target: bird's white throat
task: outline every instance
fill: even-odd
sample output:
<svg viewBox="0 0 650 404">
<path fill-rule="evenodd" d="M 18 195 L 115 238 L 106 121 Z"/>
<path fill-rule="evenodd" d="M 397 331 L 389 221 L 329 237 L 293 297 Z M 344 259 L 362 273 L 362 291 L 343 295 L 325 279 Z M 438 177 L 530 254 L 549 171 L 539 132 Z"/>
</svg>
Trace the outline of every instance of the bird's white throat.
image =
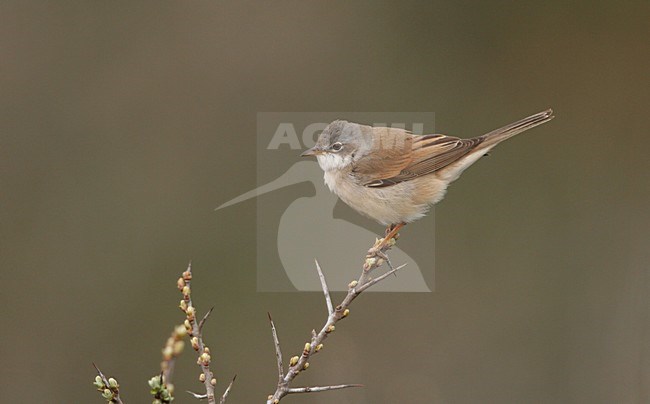
<svg viewBox="0 0 650 404">
<path fill-rule="evenodd" d="M 345 157 L 341 155 L 332 153 L 326 153 L 322 154 L 318 154 L 317 158 L 319 165 L 323 171 L 328 172 L 334 170 L 342 170 L 352 162 L 351 155 L 345 156 Z"/>
</svg>

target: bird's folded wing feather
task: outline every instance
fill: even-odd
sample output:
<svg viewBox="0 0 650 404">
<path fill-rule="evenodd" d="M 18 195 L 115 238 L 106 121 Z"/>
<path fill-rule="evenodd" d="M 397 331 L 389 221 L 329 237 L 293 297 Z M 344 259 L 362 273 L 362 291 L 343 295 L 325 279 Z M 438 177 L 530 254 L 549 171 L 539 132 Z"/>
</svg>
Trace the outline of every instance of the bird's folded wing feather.
<svg viewBox="0 0 650 404">
<path fill-rule="evenodd" d="M 414 136 L 407 131 L 396 128 L 386 128 L 374 127 L 366 139 L 369 143 L 369 150 L 366 155 L 359 159 L 355 164 L 352 170 L 352 175 L 354 175 L 360 183 L 365 185 L 377 183 L 383 179 L 395 177 L 401 173 L 411 162 L 413 155 L 413 144 Z"/>
<path fill-rule="evenodd" d="M 467 154 L 483 141 L 483 138 L 464 139 L 443 135 L 430 135 L 420 136 L 410 135 L 410 150 L 401 150 L 399 161 L 401 165 L 399 171 L 396 172 L 398 164 L 386 164 L 391 166 L 391 170 L 378 170 L 373 178 L 369 181 L 364 182 L 365 186 L 372 187 L 385 187 L 426 175 L 441 169 L 455 162 Z M 366 167 L 368 176 L 373 171 L 369 171 L 372 167 L 385 165 L 388 159 L 382 159 Z"/>
</svg>

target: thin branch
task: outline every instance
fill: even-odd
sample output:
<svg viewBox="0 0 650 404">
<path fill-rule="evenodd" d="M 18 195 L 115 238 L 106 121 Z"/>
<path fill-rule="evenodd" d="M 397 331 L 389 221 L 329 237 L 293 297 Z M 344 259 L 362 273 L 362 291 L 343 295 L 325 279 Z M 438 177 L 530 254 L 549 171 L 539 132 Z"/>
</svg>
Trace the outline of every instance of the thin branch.
<svg viewBox="0 0 650 404">
<path fill-rule="evenodd" d="M 361 286 L 357 288 L 357 292 L 360 293 L 389 276 L 395 273 L 399 270 L 403 268 L 408 264 L 405 263 L 395 268 L 394 268 L 378 277 L 373 279 L 369 279 L 366 283 Z"/>
<path fill-rule="evenodd" d="M 210 315 L 214 309 L 214 305 L 204 316 L 199 323 L 198 326 L 199 331 L 202 331 L 203 326 Z"/>
<path fill-rule="evenodd" d="M 346 384 L 344 385 L 320 386 L 309 387 L 291 388 L 287 389 L 287 394 L 302 393 L 320 392 L 334 390 L 356 387 L 365 387 L 361 384 Z"/>
<path fill-rule="evenodd" d="M 338 306 L 332 307 L 331 299 L 324 275 L 317 260 L 316 266 L 328 307 L 328 317 L 320 332 L 312 331 L 311 341 L 306 343 L 301 355 L 292 357 L 288 371 L 283 375 L 280 367 L 278 384 L 274 393 L 268 397 L 267 404 L 278 404 L 282 398 L 288 394 L 325 391 L 351 387 L 358 387 L 362 385 L 350 384 L 333 386 L 290 388 L 290 384 L 299 373 L 309 368 L 309 360 L 312 355 L 322 349 L 324 340 L 336 329 L 335 324 L 342 319 L 348 316 L 350 312 L 349 307 L 353 300 L 365 290 L 395 273 L 406 265 L 394 268 L 389 264 L 391 270 L 373 279 L 370 275 L 372 271 L 386 263 L 390 263 L 385 253 L 395 244 L 396 235 L 388 239 L 378 239 L 366 255 L 361 274 L 358 279 L 351 282 L 348 286 L 348 293 Z M 276 350 L 276 356 L 279 352 L 279 343 L 273 322 L 271 322 Z"/>
<path fill-rule="evenodd" d="M 217 381 L 210 369 L 211 357 L 210 350 L 203 340 L 202 331 L 205 323 L 213 311 L 214 307 L 209 310 L 197 324 L 196 317 L 196 310 L 192 303 L 191 294 L 191 285 L 192 275 L 190 262 L 187 269 L 177 281 L 177 285 L 183 296 L 183 300 L 180 303 L 180 308 L 186 315 L 186 319 L 184 325 L 191 339 L 191 344 L 194 350 L 199 353 L 197 363 L 200 367 L 202 372 L 198 379 L 204 384 L 206 391 L 205 395 L 187 391 L 195 397 L 201 399 L 207 398 L 209 404 L 216 404 L 216 399 L 214 389 Z M 235 378 L 233 378 L 220 400 L 220 403 L 225 403 L 227 397 L 233 385 Z"/>
<path fill-rule="evenodd" d="M 326 301 L 329 316 L 330 315 L 334 312 L 334 310 L 329 291 L 324 275 L 320 266 L 318 260 L 314 259 L 315 263 L 323 291 Z"/>
<path fill-rule="evenodd" d="M 200 394 L 190 391 L 186 391 L 187 393 L 191 395 L 195 398 L 201 400 L 205 399 L 208 397 L 207 394 Z"/>
<path fill-rule="evenodd" d="M 95 368 L 103 383 L 107 385 L 109 384 L 108 380 L 101 370 L 99 369 L 97 365 L 93 362 L 92 364 L 94 368 Z"/>
<path fill-rule="evenodd" d="M 209 366 L 211 361 L 210 350 L 204 343 L 202 335 L 202 326 L 212 310 L 208 311 L 201 321 L 197 324 L 196 317 L 196 310 L 192 303 L 191 294 L 191 282 L 192 276 L 191 269 L 191 261 L 187 269 L 177 281 L 177 287 L 181 290 L 183 297 L 180 306 L 181 310 L 186 314 L 185 326 L 191 338 L 191 344 L 194 350 L 198 352 L 199 356 L 197 362 L 201 369 L 200 381 L 204 384 L 206 391 L 205 399 L 206 397 L 209 404 L 216 404 L 216 400 L 214 390 L 216 384 L 216 380 Z M 194 393 L 190 393 L 196 396 L 198 396 Z"/>
<path fill-rule="evenodd" d="M 224 392 L 221 398 L 219 403 L 221 404 L 225 404 L 228 396 L 235 381 L 237 377 L 236 373 L 233 378 Z"/>
<path fill-rule="evenodd" d="M 187 336 L 187 331 L 182 324 L 174 327 L 173 331 L 167 340 L 162 352 L 161 371 L 163 376 L 162 380 L 169 390 L 173 392 L 173 386 L 172 382 L 176 359 L 182 352 L 184 348 L 184 343 L 183 339 Z"/>
<path fill-rule="evenodd" d="M 271 327 L 274 344 L 276 354 L 278 373 L 278 383 L 281 383 L 284 377 L 283 364 L 283 360 L 282 355 L 281 348 L 278 337 L 276 328 L 271 316 L 270 313 L 267 312 Z"/>
<path fill-rule="evenodd" d="M 117 381 L 113 378 L 107 378 L 94 362 L 92 363 L 98 374 L 96 378 L 94 383 L 97 388 L 97 390 L 101 392 L 103 397 L 110 403 L 124 404 L 120 396 L 119 385 Z"/>
</svg>

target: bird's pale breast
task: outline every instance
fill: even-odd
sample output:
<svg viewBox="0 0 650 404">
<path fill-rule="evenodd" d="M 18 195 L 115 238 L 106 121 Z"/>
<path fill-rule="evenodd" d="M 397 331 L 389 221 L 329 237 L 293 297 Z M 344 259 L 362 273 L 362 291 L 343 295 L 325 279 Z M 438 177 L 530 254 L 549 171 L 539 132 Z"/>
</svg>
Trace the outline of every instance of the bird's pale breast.
<svg viewBox="0 0 650 404">
<path fill-rule="evenodd" d="M 345 171 L 326 171 L 324 175 L 325 182 L 330 189 L 335 194 L 348 205 L 362 214 L 375 220 L 384 225 L 412 222 L 424 216 L 432 205 L 443 198 L 446 188 L 446 183 L 432 175 L 426 176 L 387 187 L 378 188 L 368 187 L 358 184 L 355 178 Z"/>
</svg>

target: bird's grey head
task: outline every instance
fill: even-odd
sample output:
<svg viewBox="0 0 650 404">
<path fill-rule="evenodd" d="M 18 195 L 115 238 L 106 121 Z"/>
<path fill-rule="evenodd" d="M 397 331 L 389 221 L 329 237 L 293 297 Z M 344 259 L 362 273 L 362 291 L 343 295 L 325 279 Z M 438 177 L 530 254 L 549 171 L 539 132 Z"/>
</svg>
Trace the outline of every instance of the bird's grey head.
<svg viewBox="0 0 650 404">
<path fill-rule="evenodd" d="M 364 136 L 367 127 L 355 123 L 351 123 L 343 120 L 338 120 L 329 124 L 320 135 L 315 146 L 302 153 L 301 156 L 316 156 L 320 166 L 324 171 L 339 170 L 348 166 L 360 157 L 365 154 L 370 147 L 365 142 L 366 136 Z"/>
</svg>

